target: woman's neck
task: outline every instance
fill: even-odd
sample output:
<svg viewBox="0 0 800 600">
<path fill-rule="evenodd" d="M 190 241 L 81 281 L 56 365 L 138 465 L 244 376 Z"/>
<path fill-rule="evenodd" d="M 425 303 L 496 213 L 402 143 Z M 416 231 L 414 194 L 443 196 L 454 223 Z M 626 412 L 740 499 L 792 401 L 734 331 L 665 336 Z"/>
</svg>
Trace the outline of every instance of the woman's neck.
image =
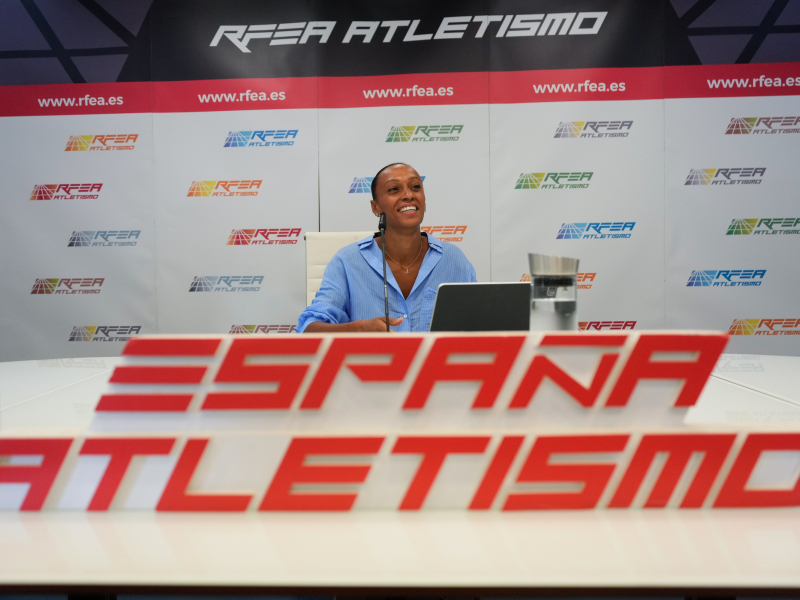
<svg viewBox="0 0 800 600">
<path fill-rule="evenodd" d="M 419 228 L 405 230 L 387 229 L 385 234 L 386 244 L 386 252 L 394 259 L 402 264 L 406 264 L 412 261 L 419 254 L 421 246 L 423 242 Z"/>
</svg>

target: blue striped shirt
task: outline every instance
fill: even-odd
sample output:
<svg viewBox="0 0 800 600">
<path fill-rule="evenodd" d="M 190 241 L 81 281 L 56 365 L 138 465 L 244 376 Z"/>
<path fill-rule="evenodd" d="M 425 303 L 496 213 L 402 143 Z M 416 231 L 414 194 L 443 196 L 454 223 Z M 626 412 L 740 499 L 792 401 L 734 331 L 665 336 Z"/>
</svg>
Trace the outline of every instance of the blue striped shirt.
<svg viewBox="0 0 800 600">
<path fill-rule="evenodd" d="M 318 321 L 335 324 L 371 319 L 385 315 L 384 302 L 382 252 L 372 236 L 338 250 L 338 252 L 326 267 L 320 289 L 310 305 L 301 313 L 296 330 L 302 333 L 310 322 Z M 387 267 L 387 277 L 390 318 L 404 317 L 403 323 L 391 330 L 400 332 L 419 331 L 428 331 L 432 315 L 435 297 L 439 284 L 449 282 L 476 282 L 475 269 L 459 248 L 452 244 L 443 242 L 428 234 L 429 250 L 425 255 L 415 282 L 408 298 L 404 298 L 391 270 Z"/>
</svg>

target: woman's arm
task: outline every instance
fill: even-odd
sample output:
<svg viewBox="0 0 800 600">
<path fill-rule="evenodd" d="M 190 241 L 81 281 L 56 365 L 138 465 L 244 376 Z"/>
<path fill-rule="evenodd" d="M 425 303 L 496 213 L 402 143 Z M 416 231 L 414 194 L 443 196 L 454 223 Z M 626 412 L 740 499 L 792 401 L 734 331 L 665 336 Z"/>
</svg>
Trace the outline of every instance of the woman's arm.
<svg viewBox="0 0 800 600">
<path fill-rule="evenodd" d="M 386 331 L 385 317 L 376 317 L 372 319 L 350 321 L 350 302 L 348 289 L 346 268 L 340 250 L 326 267 L 320 288 L 310 306 L 300 315 L 297 329 L 301 332 L 317 333 Z M 403 322 L 403 318 L 389 318 L 390 326 L 396 326 Z"/>
<path fill-rule="evenodd" d="M 385 317 L 377 317 L 369 320 L 359 320 L 346 323 L 335 324 L 319 321 L 313 321 L 308 323 L 302 333 L 323 333 L 346 332 L 386 332 L 386 324 Z M 403 317 L 398 318 L 390 318 L 389 321 L 390 326 L 396 326 L 403 322 Z"/>
</svg>

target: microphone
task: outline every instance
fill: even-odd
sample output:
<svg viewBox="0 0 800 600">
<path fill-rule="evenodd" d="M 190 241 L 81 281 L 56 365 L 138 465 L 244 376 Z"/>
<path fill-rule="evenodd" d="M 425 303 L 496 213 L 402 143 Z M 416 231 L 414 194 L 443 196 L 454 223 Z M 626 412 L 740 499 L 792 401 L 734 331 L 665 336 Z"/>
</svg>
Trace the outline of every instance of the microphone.
<svg viewBox="0 0 800 600">
<path fill-rule="evenodd" d="M 380 214 L 379 219 L 379 231 L 381 238 L 381 242 L 383 258 L 383 277 L 384 291 L 385 309 L 386 331 L 389 332 L 389 312 L 388 293 L 386 269 L 387 262 L 386 261 L 385 236 L 386 226 L 386 216 L 385 212 Z"/>
</svg>

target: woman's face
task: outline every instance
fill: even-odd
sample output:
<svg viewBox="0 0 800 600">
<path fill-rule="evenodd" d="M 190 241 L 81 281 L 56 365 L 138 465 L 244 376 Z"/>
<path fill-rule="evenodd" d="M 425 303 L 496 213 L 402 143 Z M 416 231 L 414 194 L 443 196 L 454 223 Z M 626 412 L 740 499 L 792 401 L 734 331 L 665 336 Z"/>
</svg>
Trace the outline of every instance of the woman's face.
<svg viewBox="0 0 800 600">
<path fill-rule="evenodd" d="M 371 200 L 373 213 L 378 214 L 385 212 L 387 216 L 387 228 L 418 228 L 422 222 L 425 209 L 425 196 L 422 179 L 414 168 L 406 165 L 396 165 L 386 169 L 380 174 L 376 187 L 377 200 Z"/>
</svg>

